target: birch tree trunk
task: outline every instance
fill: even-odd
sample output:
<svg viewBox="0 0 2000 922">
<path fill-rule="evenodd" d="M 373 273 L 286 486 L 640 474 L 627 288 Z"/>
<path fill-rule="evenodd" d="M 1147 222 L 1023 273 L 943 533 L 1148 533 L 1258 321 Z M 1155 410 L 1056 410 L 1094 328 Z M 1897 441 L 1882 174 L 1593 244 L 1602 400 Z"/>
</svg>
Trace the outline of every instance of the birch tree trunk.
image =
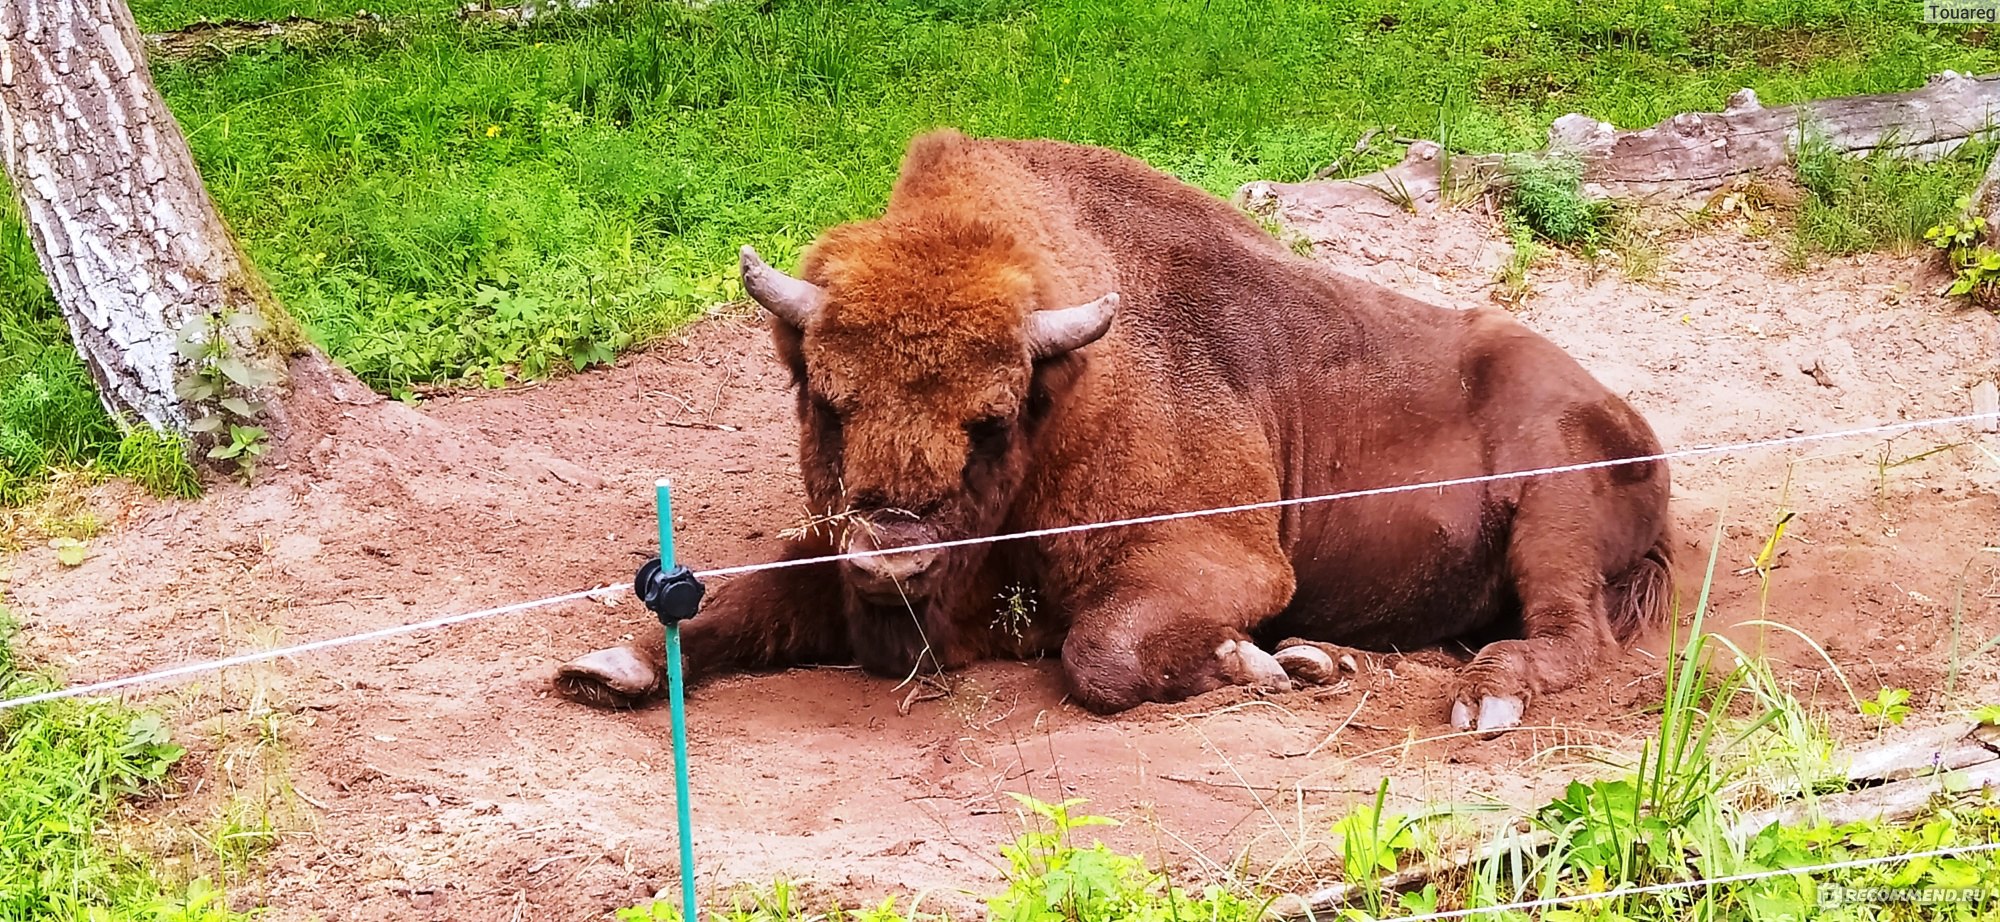
<svg viewBox="0 0 2000 922">
<path fill-rule="evenodd" d="M 292 356 L 314 353 L 250 265 L 225 226 L 200 178 L 184 136 L 164 105 L 145 63 L 139 33 L 124 0 L 0 0 L 0 149 L 42 267 L 105 406 L 119 419 L 183 433 L 216 426 L 219 417 L 249 425 L 284 417 L 276 395 L 286 394 Z M 213 378 L 215 388 L 189 387 L 190 376 Z M 219 438 L 198 436 L 197 443 L 227 440 L 227 427 Z"/>
</svg>

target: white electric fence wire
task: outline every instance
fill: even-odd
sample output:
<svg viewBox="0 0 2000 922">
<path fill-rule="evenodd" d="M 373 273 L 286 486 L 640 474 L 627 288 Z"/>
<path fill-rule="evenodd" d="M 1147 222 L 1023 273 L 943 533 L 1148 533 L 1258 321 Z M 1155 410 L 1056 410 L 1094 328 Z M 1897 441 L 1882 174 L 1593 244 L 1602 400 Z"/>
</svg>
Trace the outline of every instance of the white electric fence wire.
<svg viewBox="0 0 2000 922">
<path fill-rule="evenodd" d="M 698 578 L 736 576 L 768 570 L 832 563 L 876 556 L 947 549 L 1278 508 L 1571 473 L 1632 464 L 1768 449 L 1839 439 L 1890 434 L 1996 419 L 1996 414 L 1984 413 L 1910 421 L 1737 443 L 1701 446 L 1638 456 L 1351 491 L 1032 530 L 1007 534 L 696 571 Z M 607 599 L 616 593 L 630 591 L 630 585 L 610 585 L 551 597 L 282 647 L 253 651 L 228 657 L 0 701 L 0 711 L 33 704 L 100 693 L 424 631 L 590 598 Z"/>
<path fill-rule="evenodd" d="M 595 597 L 605 597 L 620 589 L 629 591 L 630 587 L 613 586 L 575 592 L 543 599 L 451 615 L 421 622 L 402 624 L 357 634 L 339 636 L 290 646 L 254 651 L 223 658 L 0 701 L 0 710 L 62 699 L 96 694 L 146 683 L 151 683 L 312 652 L 374 641 L 400 635 L 442 628 L 470 621 Z"/>
</svg>

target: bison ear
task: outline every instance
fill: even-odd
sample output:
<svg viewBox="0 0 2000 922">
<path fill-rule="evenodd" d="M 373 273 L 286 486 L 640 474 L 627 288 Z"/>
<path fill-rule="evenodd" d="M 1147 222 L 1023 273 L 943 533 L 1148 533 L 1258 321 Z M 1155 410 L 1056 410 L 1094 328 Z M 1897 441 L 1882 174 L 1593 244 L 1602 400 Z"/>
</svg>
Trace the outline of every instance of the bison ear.
<svg viewBox="0 0 2000 922">
<path fill-rule="evenodd" d="M 1094 342 L 1108 332 L 1118 308 L 1119 296 L 1117 292 L 1111 292 L 1091 302 L 1065 309 L 1036 311 L 1030 316 L 1027 339 L 1031 354 L 1037 360 L 1057 357 Z"/>
<path fill-rule="evenodd" d="M 786 274 L 768 265 L 750 245 L 744 245 L 740 251 L 740 264 L 742 279 L 746 292 L 765 309 L 799 330 L 804 330 L 826 299 L 826 292 L 818 286 Z"/>
</svg>

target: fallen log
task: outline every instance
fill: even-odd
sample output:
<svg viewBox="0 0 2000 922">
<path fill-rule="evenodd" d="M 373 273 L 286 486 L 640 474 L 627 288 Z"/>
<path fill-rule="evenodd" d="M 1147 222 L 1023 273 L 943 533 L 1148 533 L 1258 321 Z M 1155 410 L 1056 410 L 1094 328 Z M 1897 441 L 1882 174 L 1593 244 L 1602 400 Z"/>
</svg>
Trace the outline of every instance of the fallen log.
<svg viewBox="0 0 2000 922">
<path fill-rule="evenodd" d="M 1680 114 L 1644 130 L 1622 132 L 1583 116 L 1565 116 L 1550 127 L 1551 151 L 1576 153 L 1584 163 L 1586 184 L 1598 184 L 1606 194 L 1632 197 L 1666 192 L 1670 194 L 1707 193 L 1749 174 L 1787 166 L 1805 138 L 1855 156 L 1878 152 L 1916 159 L 1935 159 L 1994 131 L 2000 107 L 2000 75 L 1972 77 L 1945 70 L 1916 90 L 1899 93 L 1840 97 L 1770 108 L 1761 107 L 1753 91 L 1739 90 L 1720 114 Z"/>
<path fill-rule="evenodd" d="M 353 17 L 341 20 L 322 20 L 293 16 L 281 20 L 259 21 L 226 20 L 196 23 L 177 30 L 142 35 L 148 57 L 153 60 L 194 61 L 215 61 L 245 49 L 277 41 L 291 48 L 320 47 L 337 41 L 376 36 L 384 31 L 382 17 L 358 11 Z"/>
<path fill-rule="evenodd" d="M 1944 726 L 1857 753 L 1848 768 L 1849 791 L 1798 800 L 1742 816 L 1727 832 L 1728 839 L 1739 846 L 1773 823 L 1791 825 L 1814 820 L 1834 825 L 1867 820 L 1894 822 L 1906 819 L 1921 811 L 1951 781 L 1957 790 L 1973 790 L 2000 784 L 2000 731 L 1988 725 L 1958 725 Z"/>
<path fill-rule="evenodd" d="M 342 40 L 371 37 L 387 34 L 389 26 L 381 16 L 361 10 L 348 19 L 316 19 L 298 16 L 266 21 L 224 20 L 198 22 L 179 29 L 142 35 L 149 57 L 158 60 L 189 61 L 212 61 L 275 41 L 293 50 L 318 48 Z M 517 26 L 546 21 L 551 17 L 616 5 L 617 0 L 478 0 L 465 4 L 456 11 L 456 19 L 472 25 Z"/>
<path fill-rule="evenodd" d="M 1442 156 L 1433 143 L 1412 144 L 1403 162 L 1387 170 L 1348 180 L 1291 184 L 1256 181 L 1238 189 L 1238 200 L 1247 204 L 1280 197 L 1328 206 L 1355 203 L 1369 194 L 1401 206 L 1406 197 L 1396 189 L 1431 189 L 1447 176 L 1458 182 L 1503 183 L 1510 168 L 1553 158 L 1572 158 L 1581 164 L 1585 193 L 1597 197 L 1686 199 L 1703 197 L 1749 175 L 1787 168 L 1805 138 L 1855 156 L 1877 152 L 1917 159 L 1936 159 L 1972 140 L 1992 136 L 2000 123 L 2000 75 L 1973 77 L 1946 71 L 1930 78 L 1922 88 L 1898 93 L 1837 97 L 1766 109 L 1749 88 L 1732 95 L 1721 113 L 1682 113 L 1645 129 L 1621 131 L 1608 123 L 1575 113 L 1556 119 L 1549 130 L 1547 149 L 1538 152 Z M 1439 197 L 1416 197 L 1417 213 L 1434 208 Z M 1989 174 L 1989 182 L 2000 187 L 2000 174 Z"/>
</svg>

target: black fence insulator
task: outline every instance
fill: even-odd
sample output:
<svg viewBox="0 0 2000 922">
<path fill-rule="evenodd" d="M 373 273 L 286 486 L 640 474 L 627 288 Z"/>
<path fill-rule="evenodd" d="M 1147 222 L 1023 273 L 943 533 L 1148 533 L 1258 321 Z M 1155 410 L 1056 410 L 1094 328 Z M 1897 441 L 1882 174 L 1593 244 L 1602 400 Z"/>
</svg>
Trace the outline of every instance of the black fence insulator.
<svg viewBox="0 0 2000 922">
<path fill-rule="evenodd" d="M 635 578 L 634 595 L 649 609 L 655 613 L 663 625 L 675 625 L 695 617 L 705 593 L 705 586 L 687 567 L 675 565 L 671 570 L 662 569 L 661 559 L 655 557 L 640 567 Z"/>
</svg>

